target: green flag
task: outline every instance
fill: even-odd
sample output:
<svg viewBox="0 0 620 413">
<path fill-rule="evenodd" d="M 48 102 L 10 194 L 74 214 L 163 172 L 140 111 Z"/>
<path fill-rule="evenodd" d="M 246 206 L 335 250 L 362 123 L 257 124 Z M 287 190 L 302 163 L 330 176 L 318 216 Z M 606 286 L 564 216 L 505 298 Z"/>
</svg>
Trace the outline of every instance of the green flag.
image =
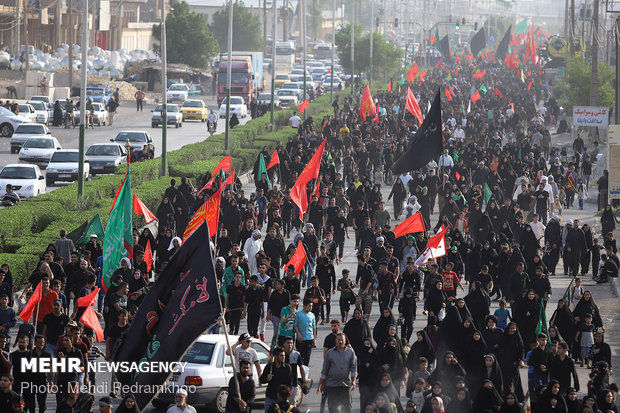
<svg viewBox="0 0 620 413">
<path fill-rule="evenodd" d="M 527 24 L 528 22 L 526 17 L 525 19 L 520 22 L 516 25 L 516 34 L 524 34 L 527 30 Z"/>
<path fill-rule="evenodd" d="M 438 27 L 436 27 L 435 40 L 434 46 L 437 50 L 441 51 L 440 39 L 438 29 Z"/>
<path fill-rule="evenodd" d="M 447 81 L 453 80 L 452 79 L 452 77 L 450 73 L 449 73 L 445 79 Z"/>
<path fill-rule="evenodd" d="M 542 333 L 546 335 L 548 335 L 548 331 L 546 317 L 544 302 L 542 298 L 540 300 L 540 307 L 538 321 L 536 328 L 536 333 L 537 335 Z"/>
<path fill-rule="evenodd" d="M 126 177 L 110 212 L 110 216 L 105 231 L 105 236 L 103 244 L 103 265 L 102 280 L 106 291 L 110 284 L 111 277 L 115 270 L 119 268 L 121 259 L 125 257 L 131 258 L 133 254 L 133 243 L 132 210 L 133 202 L 131 191 L 130 175 L 128 170 Z"/>
<path fill-rule="evenodd" d="M 104 238 L 104 231 L 100 216 L 97 213 L 88 223 L 86 228 L 81 238 L 77 243 L 77 245 L 82 245 L 88 243 L 91 235 L 96 234 L 98 238 Z"/>
<path fill-rule="evenodd" d="M 400 86 L 403 86 L 405 82 L 405 81 L 404 77 L 401 76 L 399 83 Z"/>
<path fill-rule="evenodd" d="M 485 94 L 487 93 L 487 89 L 485 85 L 483 85 L 485 84 L 481 85 L 480 90 L 483 91 L 484 95 Z"/>
<path fill-rule="evenodd" d="M 259 182 L 261 177 L 262 177 L 263 172 L 264 173 L 266 177 L 266 181 L 269 189 L 271 189 L 271 185 L 267 171 L 263 155 L 261 152 L 259 155 L 258 179 Z"/>
<path fill-rule="evenodd" d="M 484 188 L 484 195 L 485 203 L 488 205 L 490 199 L 493 194 L 489 187 L 487 183 L 485 183 Z"/>
</svg>

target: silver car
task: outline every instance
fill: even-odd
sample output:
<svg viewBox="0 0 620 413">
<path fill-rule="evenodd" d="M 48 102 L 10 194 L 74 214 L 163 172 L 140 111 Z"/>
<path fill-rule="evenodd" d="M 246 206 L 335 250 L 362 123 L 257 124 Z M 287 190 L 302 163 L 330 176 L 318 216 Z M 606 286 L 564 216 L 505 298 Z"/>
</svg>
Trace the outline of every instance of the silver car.
<svg viewBox="0 0 620 413">
<path fill-rule="evenodd" d="M 175 128 L 182 127 L 183 119 L 183 115 L 178 105 L 176 104 L 167 104 L 166 115 L 167 113 L 167 125 L 174 125 Z M 163 105 L 159 104 L 152 112 L 153 112 L 151 120 L 152 127 L 156 128 L 162 124 L 162 109 Z"/>
<path fill-rule="evenodd" d="M 86 152 L 85 157 L 89 162 L 91 175 L 100 174 L 114 173 L 117 166 L 127 163 L 127 153 L 124 145 L 117 143 L 103 143 L 91 145 Z"/>
</svg>

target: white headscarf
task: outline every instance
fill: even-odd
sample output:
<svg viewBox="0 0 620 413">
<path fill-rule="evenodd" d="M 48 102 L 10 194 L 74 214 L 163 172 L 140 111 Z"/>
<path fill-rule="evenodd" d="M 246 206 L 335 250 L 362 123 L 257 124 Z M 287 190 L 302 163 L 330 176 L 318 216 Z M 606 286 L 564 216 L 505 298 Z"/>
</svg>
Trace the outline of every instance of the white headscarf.
<svg viewBox="0 0 620 413">
<path fill-rule="evenodd" d="M 182 245 L 182 241 L 180 237 L 175 237 L 177 236 L 173 237 L 169 245 L 168 251 L 171 251 L 174 247 L 174 241 L 177 240 L 180 246 Z"/>
<path fill-rule="evenodd" d="M 123 257 L 121 260 L 121 264 L 123 261 L 127 264 L 127 268 L 131 269 L 132 268 L 130 259 L 126 257 Z"/>
</svg>

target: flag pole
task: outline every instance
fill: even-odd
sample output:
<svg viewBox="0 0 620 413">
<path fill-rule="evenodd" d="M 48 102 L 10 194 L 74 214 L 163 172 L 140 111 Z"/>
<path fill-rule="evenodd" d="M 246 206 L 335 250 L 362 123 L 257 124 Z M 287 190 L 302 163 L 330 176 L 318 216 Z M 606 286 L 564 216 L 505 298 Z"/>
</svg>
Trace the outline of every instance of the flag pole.
<svg viewBox="0 0 620 413">
<path fill-rule="evenodd" d="M 34 327 L 36 333 L 37 324 L 38 320 L 38 315 L 39 311 L 40 299 L 37 303 L 37 308 L 35 317 L 34 321 L 35 319 Z"/>
</svg>

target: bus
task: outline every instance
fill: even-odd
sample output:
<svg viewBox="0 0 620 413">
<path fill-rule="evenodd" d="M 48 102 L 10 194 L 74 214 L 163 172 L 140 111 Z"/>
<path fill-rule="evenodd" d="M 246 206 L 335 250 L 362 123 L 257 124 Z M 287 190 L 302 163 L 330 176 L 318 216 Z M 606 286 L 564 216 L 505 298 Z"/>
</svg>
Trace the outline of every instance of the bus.
<svg viewBox="0 0 620 413">
<path fill-rule="evenodd" d="M 314 46 L 313 53 L 315 59 L 318 60 L 327 60 L 331 59 L 332 55 L 332 48 L 331 44 L 323 43 L 319 43 Z"/>
<path fill-rule="evenodd" d="M 291 41 L 276 41 L 276 66 L 275 68 L 277 73 L 289 73 L 293 69 L 295 60 L 295 42 Z"/>
</svg>

